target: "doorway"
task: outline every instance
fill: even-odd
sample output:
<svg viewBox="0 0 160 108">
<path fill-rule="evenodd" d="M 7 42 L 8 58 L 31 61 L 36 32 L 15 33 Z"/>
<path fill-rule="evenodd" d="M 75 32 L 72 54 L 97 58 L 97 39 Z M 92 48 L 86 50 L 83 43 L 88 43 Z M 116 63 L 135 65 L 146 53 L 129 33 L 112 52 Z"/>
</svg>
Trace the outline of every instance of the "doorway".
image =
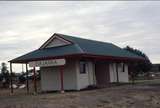
<svg viewBox="0 0 160 108">
<path fill-rule="evenodd" d="M 109 67 L 109 63 L 103 62 L 96 62 L 95 65 L 95 72 L 97 84 L 98 87 L 105 87 L 109 85 L 110 80 Z"/>
</svg>

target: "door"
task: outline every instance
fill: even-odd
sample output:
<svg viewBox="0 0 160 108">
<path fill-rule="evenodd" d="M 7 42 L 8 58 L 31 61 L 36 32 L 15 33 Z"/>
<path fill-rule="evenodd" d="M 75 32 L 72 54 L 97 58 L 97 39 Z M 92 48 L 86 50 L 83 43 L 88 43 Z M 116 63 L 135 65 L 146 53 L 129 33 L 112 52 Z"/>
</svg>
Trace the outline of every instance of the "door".
<svg viewBox="0 0 160 108">
<path fill-rule="evenodd" d="M 105 87 L 109 84 L 110 80 L 109 73 L 109 65 L 110 64 L 106 63 L 99 62 L 95 64 L 95 73 L 97 82 L 97 86 L 101 87 Z"/>
</svg>

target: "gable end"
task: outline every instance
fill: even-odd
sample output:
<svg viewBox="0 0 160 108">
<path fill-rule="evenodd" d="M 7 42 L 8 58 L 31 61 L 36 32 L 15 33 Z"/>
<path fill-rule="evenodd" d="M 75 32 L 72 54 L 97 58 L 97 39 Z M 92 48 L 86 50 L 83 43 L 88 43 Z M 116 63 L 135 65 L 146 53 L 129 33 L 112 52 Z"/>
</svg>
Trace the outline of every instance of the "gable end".
<svg viewBox="0 0 160 108">
<path fill-rule="evenodd" d="M 66 40 L 59 36 L 55 34 L 41 46 L 40 49 L 49 48 L 61 46 L 72 44 L 70 41 Z"/>
</svg>

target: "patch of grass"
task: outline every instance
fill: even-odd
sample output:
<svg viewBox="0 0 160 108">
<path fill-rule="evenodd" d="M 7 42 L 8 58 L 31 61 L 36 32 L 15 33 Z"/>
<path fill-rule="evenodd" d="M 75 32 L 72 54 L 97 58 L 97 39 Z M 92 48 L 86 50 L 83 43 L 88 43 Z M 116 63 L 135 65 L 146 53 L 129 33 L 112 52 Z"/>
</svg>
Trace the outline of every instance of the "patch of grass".
<svg viewBox="0 0 160 108">
<path fill-rule="evenodd" d="M 135 80 L 134 83 L 137 84 L 160 84 L 160 79 L 155 79 L 151 80 Z M 132 81 L 128 82 L 131 83 L 132 83 Z"/>
</svg>

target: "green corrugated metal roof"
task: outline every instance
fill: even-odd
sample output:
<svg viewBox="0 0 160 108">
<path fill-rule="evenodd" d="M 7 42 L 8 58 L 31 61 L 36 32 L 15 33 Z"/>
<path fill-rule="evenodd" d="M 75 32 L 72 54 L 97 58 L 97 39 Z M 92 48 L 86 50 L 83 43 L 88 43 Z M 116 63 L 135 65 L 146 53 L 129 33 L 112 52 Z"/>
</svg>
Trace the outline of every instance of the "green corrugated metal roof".
<svg viewBox="0 0 160 108">
<path fill-rule="evenodd" d="M 110 43 L 102 42 L 86 39 L 84 39 L 76 37 L 60 34 L 57 34 L 57 33 L 55 34 L 65 39 L 73 42 L 73 44 L 63 46 L 48 48 L 42 49 L 38 49 L 29 53 L 12 60 L 10 61 L 12 62 L 27 61 L 40 58 L 54 57 L 61 56 L 77 54 L 84 54 L 101 55 L 106 56 L 121 57 L 134 58 L 138 58 L 142 59 L 143 58 L 139 56 L 122 49 L 119 47 Z"/>
<path fill-rule="evenodd" d="M 21 56 L 10 61 L 17 62 L 22 61 L 26 61 L 34 59 L 43 58 L 50 57 L 67 55 L 74 54 L 78 54 L 82 52 L 77 47 L 75 44 L 71 44 L 73 45 L 68 45 L 64 46 L 51 48 L 41 49 L 36 50 Z"/>
<path fill-rule="evenodd" d="M 64 38 L 72 41 L 73 42 L 78 44 L 80 48 L 85 52 L 83 53 L 87 53 L 97 55 L 104 55 L 111 56 L 126 57 L 134 57 L 139 58 L 139 56 L 129 52 L 111 43 L 97 41 L 93 40 L 85 39 L 80 38 L 66 35 L 60 34 L 59 35 Z"/>
</svg>

